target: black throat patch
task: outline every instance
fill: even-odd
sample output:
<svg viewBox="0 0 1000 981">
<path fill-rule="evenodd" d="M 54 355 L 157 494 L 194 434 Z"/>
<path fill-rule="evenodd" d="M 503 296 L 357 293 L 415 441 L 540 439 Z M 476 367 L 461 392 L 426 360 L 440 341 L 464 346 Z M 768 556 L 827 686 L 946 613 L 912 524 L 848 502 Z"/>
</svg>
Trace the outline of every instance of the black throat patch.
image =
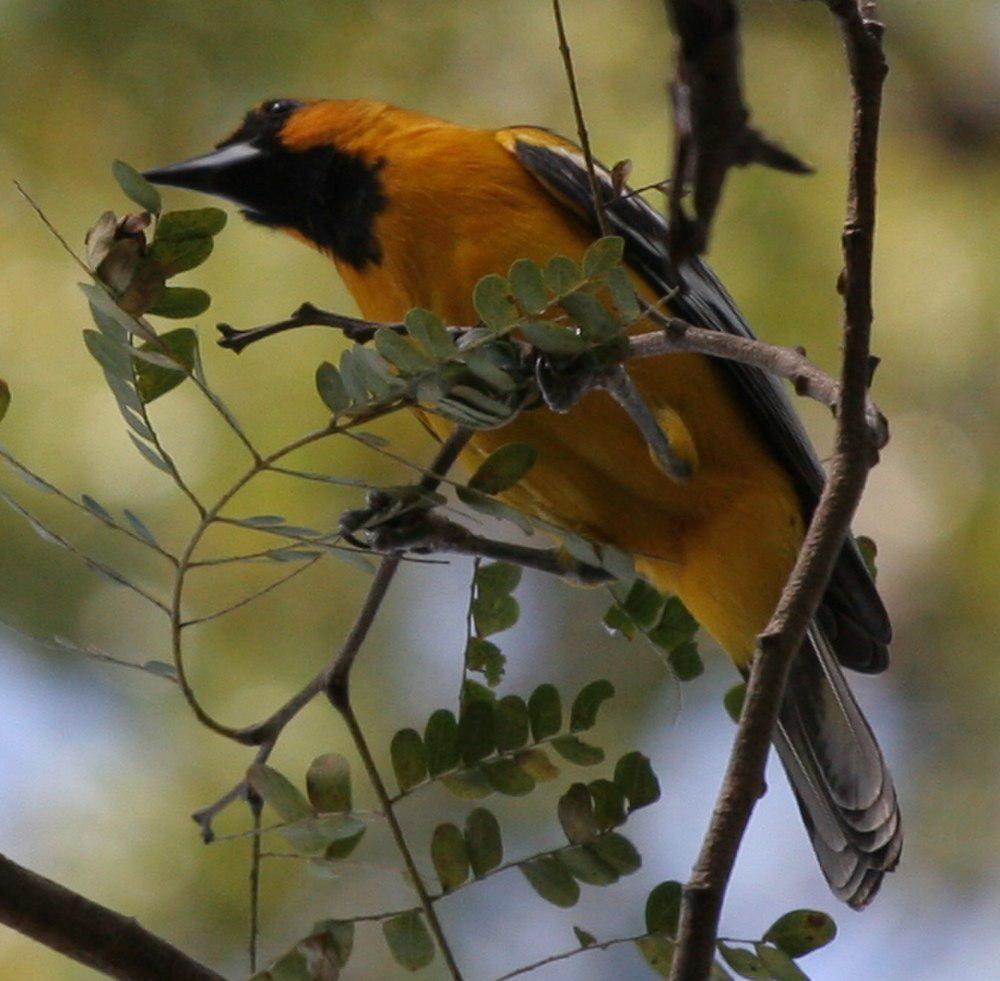
<svg viewBox="0 0 1000 981">
<path fill-rule="evenodd" d="M 234 200 L 247 203 L 242 212 L 250 220 L 263 226 L 294 229 L 325 252 L 357 269 L 382 262 L 382 250 L 375 234 L 375 219 L 388 203 L 380 174 L 385 165 L 384 158 L 371 162 L 330 144 L 299 151 L 285 148 L 279 135 L 289 116 L 303 106 L 301 102 L 275 99 L 248 113 L 239 129 L 217 146 L 221 148 L 238 143 L 248 143 L 263 151 L 262 155 L 234 169 L 227 177 Z"/>
<path fill-rule="evenodd" d="M 261 161 L 263 183 L 258 192 L 261 205 L 245 209 L 244 213 L 249 220 L 266 226 L 292 228 L 334 257 L 360 270 L 370 263 L 381 264 L 382 251 L 375 233 L 375 219 L 387 204 L 380 173 L 386 163 L 383 159 L 371 164 L 357 156 L 332 147 L 316 147 L 305 151 L 275 150 Z"/>
</svg>

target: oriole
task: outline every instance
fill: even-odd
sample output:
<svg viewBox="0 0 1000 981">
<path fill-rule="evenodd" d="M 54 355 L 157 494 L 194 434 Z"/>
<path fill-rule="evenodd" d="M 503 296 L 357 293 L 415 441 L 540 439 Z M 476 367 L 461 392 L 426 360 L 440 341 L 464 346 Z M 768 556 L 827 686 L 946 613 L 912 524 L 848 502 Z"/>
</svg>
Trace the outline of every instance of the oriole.
<svg viewBox="0 0 1000 981">
<path fill-rule="evenodd" d="M 280 98 L 251 109 L 238 129 L 209 153 L 147 174 L 155 182 L 205 191 L 237 203 L 251 221 L 287 232 L 331 257 L 366 319 L 398 322 L 413 306 L 425 307 L 454 324 L 475 324 L 472 290 L 482 275 L 506 272 L 513 261 L 526 257 L 542 264 L 558 253 L 578 259 L 599 232 L 582 155 L 576 146 L 544 129 L 522 126 L 494 131 L 468 128 L 374 101 L 303 101 Z M 687 483 L 674 483 L 657 468 L 633 423 L 605 393 L 588 393 L 570 413 L 525 412 L 503 429 L 477 433 L 472 451 L 481 455 L 513 440 L 531 443 L 538 452 L 537 462 L 522 484 L 536 510 L 562 525 L 632 552 L 639 572 L 659 589 L 676 594 L 744 671 L 786 582 L 825 477 L 781 384 L 759 369 L 691 354 L 678 354 L 628 365 L 643 395 L 695 472 Z M 839 666 L 870 673 L 886 668 L 889 620 L 855 543 L 845 543 L 824 600 L 793 668 L 775 740 L 824 874 L 836 895 L 857 909 L 866 906 L 899 858 L 902 836 L 895 791 L 881 752 Z M 640 293 L 651 302 L 677 289 L 669 305 L 676 315 L 699 326 L 751 337 L 750 329 L 715 276 L 699 259 L 672 266 L 665 251 L 666 224 L 639 196 L 619 196 L 605 208 L 611 230 L 625 240 L 625 258 Z M 609 174 L 601 167 L 600 182 L 610 191 Z"/>
</svg>

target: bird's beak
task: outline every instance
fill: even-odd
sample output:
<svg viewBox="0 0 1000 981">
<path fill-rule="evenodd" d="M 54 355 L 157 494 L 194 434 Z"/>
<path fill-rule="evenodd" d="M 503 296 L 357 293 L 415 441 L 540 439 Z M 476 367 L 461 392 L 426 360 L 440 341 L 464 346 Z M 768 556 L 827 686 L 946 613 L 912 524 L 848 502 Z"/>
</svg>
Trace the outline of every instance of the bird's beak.
<svg viewBox="0 0 1000 981">
<path fill-rule="evenodd" d="M 249 179 L 262 162 L 266 152 L 248 143 L 235 143 L 185 161 L 146 171 L 142 176 L 154 183 L 204 192 L 224 198 L 244 207 L 253 207 L 256 203 L 247 196 L 254 182 Z"/>
</svg>

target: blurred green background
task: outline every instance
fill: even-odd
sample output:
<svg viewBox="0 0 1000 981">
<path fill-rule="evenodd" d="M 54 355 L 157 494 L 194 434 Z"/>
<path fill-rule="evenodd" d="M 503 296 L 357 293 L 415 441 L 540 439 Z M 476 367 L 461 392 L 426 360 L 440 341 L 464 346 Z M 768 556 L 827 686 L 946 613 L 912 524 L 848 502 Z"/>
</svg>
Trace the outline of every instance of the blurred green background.
<svg viewBox="0 0 1000 981">
<path fill-rule="evenodd" d="M 909 836 L 901 868 L 863 916 L 838 908 L 820 879 L 783 779 L 775 769 L 736 872 L 723 932 L 752 938 L 789 907 L 818 906 L 838 918 L 838 941 L 802 963 L 814 978 L 925 979 L 992 976 L 1000 830 L 997 822 L 1000 541 L 997 450 L 1000 13 L 991 0 L 919 5 L 882 3 L 892 70 L 886 94 L 876 269 L 876 393 L 894 432 L 855 526 L 879 542 L 879 582 L 896 624 L 895 660 L 888 676 L 858 685 L 895 770 Z M 2 440 L 25 462 L 67 491 L 138 512 L 169 545 L 180 542 L 194 515 L 172 486 L 136 454 L 79 331 L 89 323 L 75 268 L 10 184 L 17 177 L 74 245 L 104 209 L 128 210 L 108 171 L 116 156 L 146 167 L 204 151 L 236 124 L 247 105 L 269 96 L 380 97 L 475 126 L 533 122 L 572 134 L 572 116 L 547 2 L 453 4 L 450 0 L 143 4 L 90 0 L 0 0 L 4 55 L 0 63 L 0 372 L 14 393 Z M 234 783 L 250 754 L 200 729 L 168 683 L 33 645 L 15 631 L 97 644 L 133 661 L 167 656 L 167 624 L 155 610 L 91 574 L 4 509 L 0 525 L 0 627 L 0 852 L 132 916 L 234 978 L 245 972 L 247 842 L 201 845 L 188 815 Z M 639 746 L 653 757 L 665 798 L 628 824 L 645 857 L 644 870 L 607 892 L 591 888 L 571 913 L 545 908 L 515 871 L 440 904 L 461 963 L 478 980 L 575 944 L 572 923 L 608 937 L 641 929 L 641 902 L 653 882 L 686 876 L 715 793 L 732 730 L 719 704 L 732 670 L 710 653 L 707 673 L 682 691 L 647 650 L 607 637 L 598 622 L 607 598 L 528 576 L 521 588 L 522 624 L 501 639 L 510 660 L 505 690 L 523 692 L 548 679 L 571 691 L 595 677 L 609 676 L 620 690 L 597 733 L 610 754 Z M 776 342 L 804 344 L 822 365 L 836 366 L 839 250 L 849 98 L 837 32 L 821 3 L 746 2 L 747 91 L 758 123 L 818 168 L 807 180 L 754 169 L 731 177 L 710 259 L 761 335 Z M 209 378 L 266 448 L 323 423 L 312 371 L 340 342 L 322 329 L 283 335 L 237 358 L 213 346 L 215 320 L 246 326 L 285 315 L 304 299 L 351 313 L 352 303 L 322 257 L 235 219 L 210 262 L 185 280 L 211 290 L 215 304 L 198 322 Z M 214 714 L 240 725 L 267 713 L 323 663 L 362 597 L 367 577 L 348 564 L 326 560 L 284 589 L 191 637 L 192 678 Z M 668 156 L 664 85 L 671 45 L 659 1 L 572 0 L 565 10 L 595 150 L 607 162 L 631 157 L 636 185 L 660 179 Z M 355 673 L 356 704 L 384 765 L 389 734 L 455 699 L 469 566 L 407 567 Z M 399 906 L 408 897 L 388 840 L 371 833 L 342 880 L 314 879 L 298 863 L 271 861 L 264 867 L 264 957 L 275 956 L 319 918 Z M 156 403 L 154 417 L 193 484 L 210 496 L 245 466 L 240 449 L 189 387 Z M 120 544 L 75 512 L 6 475 L 3 485 L 82 547 L 115 562 L 162 595 L 168 569 Z M 327 528 L 354 497 L 272 479 L 238 500 L 237 514 L 274 511 Z M 510 858 L 557 844 L 555 790 L 489 804 L 508 817 Z M 317 703 L 285 734 L 274 761 L 296 777 L 320 751 L 350 751 L 338 719 Z M 91 973 L 0 927 L 0 978 L 81 979 Z M 380 482 L 405 479 L 368 449 L 331 443 L 308 453 L 301 465 Z M 538 972 L 544 979 L 643 977 L 638 954 L 622 947 Z M 434 819 L 461 819 L 466 806 L 429 792 L 401 811 L 416 848 L 423 854 Z M 195 601 L 205 611 L 276 574 L 269 567 L 200 578 Z M 395 977 L 376 926 L 361 930 L 347 977 Z M 400 451 L 426 460 L 431 446 L 414 423 L 400 418 L 382 428 Z M 818 408 L 799 403 L 823 448 L 830 424 Z M 237 807 L 221 821 L 221 830 L 239 831 L 246 817 Z M 356 780 L 359 806 L 373 806 L 366 785 Z M 176 192 L 168 208 L 204 202 Z M 221 553 L 246 539 L 212 538 Z"/>
</svg>

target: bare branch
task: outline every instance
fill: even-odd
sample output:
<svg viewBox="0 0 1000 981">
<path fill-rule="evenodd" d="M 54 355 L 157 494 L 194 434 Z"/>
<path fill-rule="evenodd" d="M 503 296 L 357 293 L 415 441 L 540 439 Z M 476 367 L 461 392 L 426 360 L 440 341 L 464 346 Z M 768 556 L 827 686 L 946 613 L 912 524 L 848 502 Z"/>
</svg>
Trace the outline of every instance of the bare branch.
<svg viewBox="0 0 1000 981">
<path fill-rule="evenodd" d="M 0 922 L 68 957 L 112 977 L 140 981 L 172 981 L 181 977 L 193 981 L 223 981 L 223 977 L 142 927 L 136 920 L 103 906 L 27 869 L 0 854 Z"/>
<path fill-rule="evenodd" d="M 728 169 L 756 163 L 793 173 L 811 173 L 811 168 L 749 124 L 750 113 L 743 101 L 739 18 L 735 0 L 663 0 L 680 42 L 676 72 L 671 87 L 674 114 L 674 148 L 669 200 L 670 250 L 675 260 L 704 251 Z M 680 204 L 686 184 L 692 185 L 694 219 L 689 218 Z"/>
<path fill-rule="evenodd" d="M 871 269 L 875 220 L 875 170 L 882 83 L 887 70 L 881 48 L 882 26 L 870 19 L 875 5 L 869 0 L 826 0 L 841 26 L 847 48 L 854 99 L 847 214 L 843 235 L 845 298 L 844 302 L 842 379 L 835 448 L 828 479 L 794 568 L 771 621 L 759 639 L 760 649 L 753 661 L 742 715 L 722 788 L 696 864 L 684 890 L 677 951 L 671 976 L 674 981 L 700 981 L 709 975 L 725 890 L 750 816 L 763 784 L 764 770 L 789 671 L 824 591 L 876 456 L 866 415 L 871 325 Z"/>
</svg>

